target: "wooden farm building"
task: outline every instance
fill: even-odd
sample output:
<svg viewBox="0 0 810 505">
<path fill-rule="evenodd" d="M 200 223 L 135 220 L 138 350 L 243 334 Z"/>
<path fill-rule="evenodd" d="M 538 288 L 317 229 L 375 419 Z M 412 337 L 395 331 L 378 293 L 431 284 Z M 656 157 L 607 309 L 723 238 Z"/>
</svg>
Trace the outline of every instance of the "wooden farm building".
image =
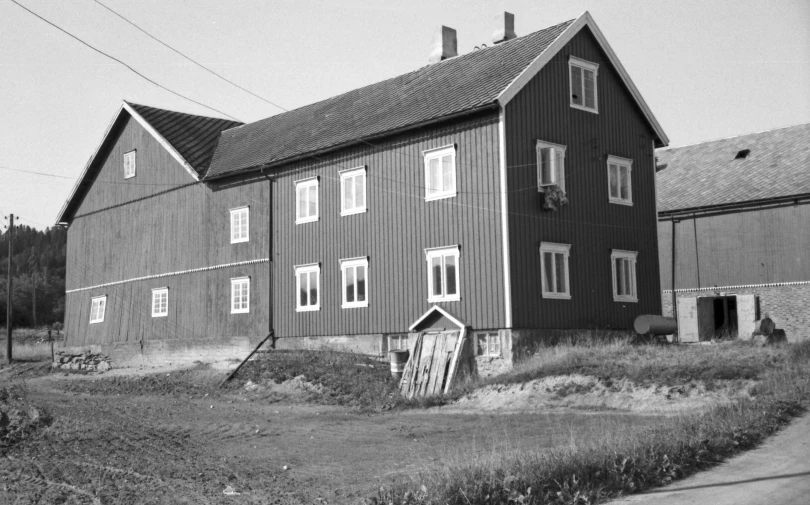
<svg viewBox="0 0 810 505">
<path fill-rule="evenodd" d="M 420 69 L 301 108 L 246 125 L 124 103 L 58 220 L 68 226 L 67 345 L 100 345 L 126 353 L 159 356 L 243 349 L 273 330 L 279 348 L 339 346 L 377 355 L 406 345 L 414 322 L 435 330 L 455 331 L 459 321 L 471 332 L 479 355 L 510 361 L 520 347 L 570 331 L 631 328 L 636 315 L 661 313 L 655 205 L 655 148 L 668 145 L 668 139 L 589 13 L 523 37 L 515 37 L 512 14 L 499 15 L 492 46 L 457 56 L 455 31 L 443 26 L 437 33 L 430 64 Z M 435 305 L 453 317 L 422 317 Z"/>
<path fill-rule="evenodd" d="M 810 337 L 810 193 L 810 123 L 681 147 L 658 150 L 658 211 L 660 267 L 664 314 L 672 314 L 673 296 L 679 297 L 678 310 L 690 310 L 688 304 L 705 306 L 711 314 L 708 321 L 701 321 L 700 340 L 710 339 L 724 329 L 750 328 L 752 319 L 768 315 L 786 334 L 789 341 L 796 341 Z M 744 319 L 737 301 L 750 296 L 754 309 Z"/>
</svg>

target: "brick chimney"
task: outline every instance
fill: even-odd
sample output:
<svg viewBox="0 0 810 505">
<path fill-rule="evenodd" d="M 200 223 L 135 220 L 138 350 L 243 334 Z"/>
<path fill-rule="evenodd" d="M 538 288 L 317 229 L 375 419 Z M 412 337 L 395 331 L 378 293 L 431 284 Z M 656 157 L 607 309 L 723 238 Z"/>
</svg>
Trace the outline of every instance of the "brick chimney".
<svg viewBox="0 0 810 505">
<path fill-rule="evenodd" d="M 507 12 L 503 12 L 496 15 L 494 19 L 495 21 L 495 29 L 492 35 L 492 42 L 495 44 L 512 39 L 517 37 L 517 36 L 514 30 L 514 14 Z"/>
<path fill-rule="evenodd" d="M 441 26 L 434 32 L 433 43 L 433 48 L 429 57 L 429 63 L 436 63 L 445 59 L 454 57 L 458 55 L 457 50 L 457 34 L 456 30 L 446 26 Z"/>
</svg>

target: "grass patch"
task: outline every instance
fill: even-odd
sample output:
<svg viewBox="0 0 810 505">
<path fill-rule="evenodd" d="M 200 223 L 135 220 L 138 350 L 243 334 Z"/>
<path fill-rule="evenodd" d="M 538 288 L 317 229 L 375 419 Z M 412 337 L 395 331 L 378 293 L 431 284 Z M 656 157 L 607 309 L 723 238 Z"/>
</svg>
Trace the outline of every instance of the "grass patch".
<svg viewBox="0 0 810 505">
<path fill-rule="evenodd" d="M 775 349 L 754 348 L 745 344 L 735 345 L 711 347 L 674 348 L 670 351 L 608 345 L 604 346 L 601 365 L 592 360 L 599 355 L 598 345 L 582 352 L 562 349 L 545 356 L 554 371 L 547 374 L 599 372 L 609 377 L 624 376 L 638 381 L 647 377 L 649 362 L 632 363 L 643 358 L 656 362 L 663 352 L 671 352 L 677 369 L 666 377 L 670 380 L 681 380 L 706 374 L 710 377 L 737 378 L 741 376 L 760 379 L 752 398 L 713 408 L 702 413 L 669 418 L 645 430 L 607 432 L 595 442 L 582 445 L 573 439 L 568 447 L 550 452 L 522 448 L 498 450 L 476 457 L 444 461 L 442 465 L 423 469 L 421 482 L 380 492 L 380 502 L 390 504 L 500 504 L 504 503 L 581 505 L 595 503 L 669 483 L 715 464 L 743 450 L 754 447 L 805 409 L 810 398 L 810 345 L 810 341 Z M 509 380 L 516 381 L 543 372 L 524 369 L 515 371 Z M 695 351 L 708 353 L 706 358 L 694 355 Z M 762 354 L 758 358 L 752 350 Z M 607 362 L 618 358 L 618 363 Z"/>
<path fill-rule="evenodd" d="M 391 377 L 389 364 L 364 355 L 326 350 L 317 351 L 277 350 L 262 355 L 245 364 L 229 387 L 241 387 L 249 380 L 260 385 L 271 381 L 278 384 L 302 375 L 311 383 L 322 386 L 325 390 L 325 394 L 311 396 L 312 400 L 321 403 L 342 405 L 378 411 L 387 410 L 409 403 L 400 396 L 398 389 L 398 382 Z"/>
</svg>

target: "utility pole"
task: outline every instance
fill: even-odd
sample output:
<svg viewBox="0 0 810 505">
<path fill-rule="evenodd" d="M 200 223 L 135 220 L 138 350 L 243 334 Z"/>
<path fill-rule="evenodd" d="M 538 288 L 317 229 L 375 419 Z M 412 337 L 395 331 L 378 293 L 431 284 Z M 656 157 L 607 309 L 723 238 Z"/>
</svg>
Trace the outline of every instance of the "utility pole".
<svg viewBox="0 0 810 505">
<path fill-rule="evenodd" d="M 8 240 L 8 265 L 7 298 L 7 318 L 6 322 L 7 326 L 7 336 L 6 351 L 8 364 L 12 364 L 12 296 L 13 290 L 12 283 L 13 279 L 12 274 L 12 263 L 14 220 L 14 214 L 9 214 L 9 226 L 7 234 Z"/>
</svg>

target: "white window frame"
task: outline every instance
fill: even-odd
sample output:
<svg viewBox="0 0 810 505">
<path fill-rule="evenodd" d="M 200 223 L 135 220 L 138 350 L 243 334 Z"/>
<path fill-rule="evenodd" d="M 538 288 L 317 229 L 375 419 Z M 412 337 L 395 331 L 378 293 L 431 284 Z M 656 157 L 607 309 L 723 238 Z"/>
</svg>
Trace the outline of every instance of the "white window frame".
<svg viewBox="0 0 810 505">
<path fill-rule="evenodd" d="M 357 257 L 359 258 L 340 259 L 341 281 L 341 292 L 342 308 L 355 308 L 368 307 L 369 293 L 369 264 L 368 257 Z M 348 268 L 364 267 L 365 271 L 365 300 L 361 301 L 356 300 L 357 295 L 356 290 L 356 282 L 355 285 L 355 301 L 351 302 L 347 302 L 346 289 L 346 272 Z"/>
<path fill-rule="evenodd" d="M 634 251 L 620 250 L 614 249 L 611 253 L 611 265 L 613 292 L 613 299 L 617 302 L 638 302 L 637 291 L 636 265 L 638 252 Z M 618 295 L 618 291 L 616 271 L 616 259 L 627 260 L 630 267 L 630 273 L 632 290 L 631 294 Z"/>
<path fill-rule="evenodd" d="M 500 336 L 498 331 L 481 331 L 479 332 L 475 332 L 474 347 L 474 356 L 498 357 L 502 356 Z M 483 336 L 486 340 L 485 350 L 483 353 L 479 353 L 480 346 L 479 345 L 479 341 Z M 492 341 L 497 342 L 497 346 L 492 345 Z M 497 347 L 497 351 L 493 351 L 493 347 Z"/>
<path fill-rule="evenodd" d="M 152 291 L 151 314 L 153 318 L 158 317 L 168 317 L 168 287 L 163 287 L 161 288 L 153 288 Z M 162 311 L 160 309 L 161 307 L 159 301 L 162 296 L 165 296 L 165 305 Z M 156 308 L 156 301 L 158 302 L 157 309 Z"/>
<path fill-rule="evenodd" d="M 409 336 L 406 332 L 401 334 L 394 334 L 388 335 L 388 351 L 399 350 L 405 350 L 409 349 Z M 392 345 L 395 340 L 398 342 L 396 346 Z M 404 348 L 402 345 L 404 342 Z"/>
<path fill-rule="evenodd" d="M 322 294 L 322 284 L 320 280 L 320 263 L 315 263 L 313 264 L 300 265 L 294 266 L 295 276 L 295 287 L 296 285 L 295 297 L 296 311 L 301 312 L 316 311 L 320 310 Z M 317 304 L 302 306 L 300 303 L 300 295 L 301 289 L 300 278 L 301 274 L 308 274 L 313 272 L 317 274 Z"/>
<path fill-rule="evenodd" d="M 94 324 L 101 323 L 105 320 L 106 305 L 107 295 L 92 297 L 91 300 L 91 304 L 90 317 L 89 324 Z"/>
<path fill-rule="evenodd" d="M 136 164 L 137 156 L 137 150 L 132 150 L 123 154 L 124 168 L 124 178 L 129 179 L 135 177 L 137 168 Z"/>
<path fill-rule="evenodd" d="M 230 307 L 231 307 L 230 314 L 238 314 L 249 313 L 250 309 L 250 277 L 239 277 L 230 279 L 231 286 Z M 239 307 L 235 307 L 236 297 L 237 292 L 236 288 L 245 284 L 247 288 L 244 298 L 239 305 Z M 241 298 L 241 293 L 238 294 Z"/>
<path fill-rule="evenodd" d="M 365 166 L 344 170 L 339 172 L 340 180 L 340 186 L 341 216 L 348 216 L 367 212 L 368 205 L 367 196 L 367 171 Z M 357 197 L 354 198 L 355 206 L 347 209 L 345 205 L 346 200 L 344 195 L 347 187 L 345 183 L 349 180 L 353 180 L 357 177 L 363 177 L 363 206 L 356 205 Z"/>
<path fill-rule="evenodd" d="M 546 186 L 558 185 L 564 192 L 565 188 L 565 164 L 566 146 L 540 140 L 537 140 L 536 144 L 537 166 L 537 184 L 539 192 L 544 192 Z M 542 181 L 541 152 L 544 149 L 552 149 L 552 162 L 551 181 L 546 183 Z M 557 166 L 557 153 L 560 153 L 559 166 Z"/>
<path fill-rule="evenodd" d="M 569 102 L 571 107 L 593 113 L 598 114 L 598 71 L 599 65 L 595 63 L 572 56 L 569 56 L 569 63 L 568 75 L 569 83 Z M 586 107 L 585 90 L 585 81 L 584 70 L 592 71 L 594 75 L 594 108 Z M 576 67 L 580 68 L 582 79 L 580 85 L 580 89 L 576 90 L 582 97 L 582 105 L 576 104 L 573 97 L 575 89 L 571 71 L 572 67 Z"/>
<path fill-rule="evenodd" d="M 295 195 L 294 199 L 295 207 L 296 224 L 301 224 L 318 221 L 319 219 L 320 204 L 319 185 L 319 179 L 317 176 L 293 182 L 294 183 L 295 189 Z M 302 217 L 298 214 L 300 206 L 299 203 L 299 190 L 302 189 L 312 187 L 313 185 L 316 189 L 316 198 L 315 211 L 314 215 Z M 305 193 L 308 195 L 308 191 Z"/>
<path fill-rule="evenodd" d="M 231 236 L 230 243 L 232 244 L 248 242 L 249 238 L 250 223 L 249 216 L 249 206 L 237 207 L 239 208 L 230 209 L 230 224 Z M 245 233 L 243 236 L 239 234 L 239 228 L 235 226 L 235 219 L 239 219 L 243 215 L 245 223 Z"/>
<path fill-rule="evenodd" d="M 633 160 L 612 155 L 609 155 L 607 159 L 607 174 L 609 202 L 622 205 L 633 206 L 632 166 Z M 611 165 L 617 165 L 617 185 L 618 197 L 611 196 Z M 621 199 L 621 169 L 626 168 L 627 177 L 628 199 Z"/>
<path fill-rule="evenodd" d="M 461 297 L 460 250 L 459 245 L 450 246 L 425 249 L 427 266 L 428 294 L 428 302 L 436 302 L 459 301 Z M 454 255 L 456 267 L 456 293 L 451 295 L 447 295 L 445 257 Z M 431 260 L 438 257 L 442 258 L 442 280 L 441 278 L 442 293 L 439 295 L 433 295 L 433 270 L 431 267 Z"/>
<path fill-rule="evenodd" d="M 543 298 L 563 299 L 571 299 L 571 289 L 570 278 L 569 261 L 571 245 L 565 244 L 542 242 L 540 248 L 541 278 L 541 286 Z M 554 291 L 548 291 L 545 286 L 546 274 L 546 266 L 544 256 L 545 253 L 564 254 L 564 269 L 566 280 L 565 285 L 567 291 L 563 293 Z M 552 273 L 556 285 L 556 267 Z"/>
<path fill-rule="evenodd" d="M 451 145 L 423 151 L 425 179 L 425 201 L 431 201 L 453 197 L 457 196 L 457 173 L 456 158 L 457 156 L 455 143 Z M 430 191 L 431 186 L 430 181 L 430 160 L 439 159 L 439 166 L 441 169 L 441 158 L 447 155 L 451 155 L 452 159 L 452 166 L 453 180 L 451 188 L 445 188 L 441 191 L 437 191 L 431 194 Z M 444 180 L 442 175 L 442 181 Z"/>
</svg>

